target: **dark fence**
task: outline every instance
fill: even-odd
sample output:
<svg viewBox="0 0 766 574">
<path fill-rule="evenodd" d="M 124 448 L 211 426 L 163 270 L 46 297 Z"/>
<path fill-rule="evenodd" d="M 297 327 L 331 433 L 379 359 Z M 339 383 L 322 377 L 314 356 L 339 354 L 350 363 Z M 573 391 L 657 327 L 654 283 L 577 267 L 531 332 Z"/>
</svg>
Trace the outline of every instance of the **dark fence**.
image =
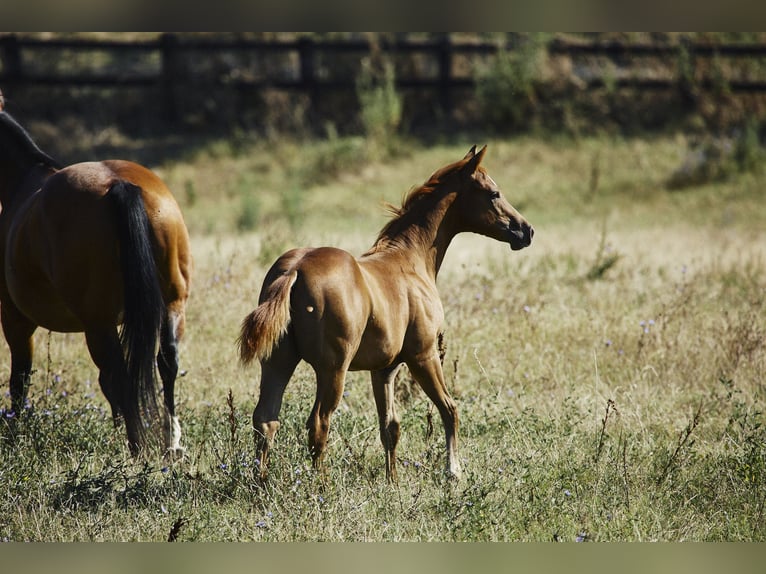
<svg viewBox="0 0 766 574">
<path fill-rule="evenodd" d="M 196 82 L 223 83 L 236 88 L 273 88 L 313 93 L 327 89 L 348 89 L 354 87 L 354 77 L 327 77 L 318 68 L 318 56 L 330 57 L 339 54 L 354 54 L 362 56 L 371 51 L 371 43 L 365 40 L 316 40 L 306 37 L 289 40 L 209 40 L 167 33 L 154 40 L 137 41 L 71 39 L 37 39 L 20 37 L 12 34 L 0 37 L 0 81 L 4 84 L 26 84 L 80 86 L 172 86 L 190 79 L 179 68 L 178 61 L 192 52 L 208 55 L 224 52 L 246 52 L 263 55 L 295 55 L 295 67 L 289 73 L 267 77 L 209 76 Z M 435 63 L 436 73 L 425 76 L 403 76 L 396 78 L 399 88 L 437 89 L 446 91 L 474 86 L 474 76 L 456 73 L 453 63 L 457 57 L 494 54 L 502 49 L 515 50 L 518 46 L 518 41 L 509 41 L 504 44 L 454 40 L 445 35 L 439 38 L 424 40 L 381 40 L 378 45 L 379 50 L 393 54 L 421 54 Z M 548 45 L 550 55 L 564 55 L 575 59 L 590 56 L 606 57 L 612 60 L 651 58 L 678 58 L 680 51 L 685 49 L 692 61 L 717 57 L 759 59 L 766 57 L 766 45 L 741 44 L 721 45 L 683 43 L 674 45 L 609 42 L 578 42 L 555 40 Z M 158 64 L 153 70 L 120 72 L 110 68 L 85 72 L 38 71 L 33 64 L 35 55 L 42 52 L 55 53 L 63 50 L 84 53 L 143 54 Z M 614 78 L 588 77 L 583 80 L 589 88 L 599 88 L 612 81 L 618 87 L 630 87 L 644 89 L 673 89 L 678 82 L 671 78 L 652 78 L 633 73 L 628 76 Z M 728 88 L 734 92 L 766 92 L 766 79 L 735 79 L 728 79 Z M 705 78 L 699 83 L 702 88 L 713 83 L 715 79 Z"/>
<path fill-rule="evenodd" d="M 476 88 L 476 68 L 502 50 L 517 50 L 525 41 L 521 35 L 508 35 L 503 43 L 466 39 L 447 34 L 429 36 L 422 39 L 379 37 L 374 42 L 364 39 L 330 40 L 303 37 L 269 40 L 230 38 L 220 39 L 181 34 L 164 34 L 150 40 L 60 38 L 42 39 L 7 34 L 0 37 L 0 86 L 10 92 L 14 86 L 103 89 L 127 87 L 151 90 L 167 119 L 173 120 L 187 95 L 198 89 L 227 89 L 241 94 L 271 89 L 306 95 L 313 105 L 324 97 L 347 93 L 353 95 L 360 59 L 378 50 L 395 60 L 397 87 L 406 93 L 427 93 L 447 117 L 452 113 L 457 95 Z M 568 73 L 580 90 L 636 90 L 644 92 L 720 90 L 723 84 L 728 94 L 766 94 L 766 44 L 632 43 L 587 39 L 579 40 L 553 40 L 547 44 L 549 57 L 569 60 Z M 678 66 L 683 57 L 686 68 L 682 75 Z M 714 63 L 721 61 L 730 62 L 726 67 Z"/>
</svg>

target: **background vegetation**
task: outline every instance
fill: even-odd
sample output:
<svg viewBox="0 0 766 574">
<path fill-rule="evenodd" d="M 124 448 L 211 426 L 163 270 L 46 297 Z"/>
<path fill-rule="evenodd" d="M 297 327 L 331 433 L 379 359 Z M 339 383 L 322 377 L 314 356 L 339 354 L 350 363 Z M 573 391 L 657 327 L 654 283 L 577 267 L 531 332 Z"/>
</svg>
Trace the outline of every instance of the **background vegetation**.
<svg viewBox="0 0 766 574">
<path fill-rule="evenodd" d="M 426 143 L 397 128 L 397 105 L 383 74 L 373 82 L 359 81 L 359 97 L 387 129 L 384 148 L 371 126 L 349 134 L 329 126 L 319 138 L 293 135 L 265 140 L 241 130 L 166 154 L 159 137 L 148 162 L 175 191 L 191 233 L 196 266 L 182 353 L 185 375 L 176 385 L 187 456 L 179 463 L 130 459 L 121 429 L 114 429 L 81 335 L 39 332 L 29 411 L 11 434 L 13 414 L 1 410 L 0 540 L 462 541 L 466 540 L 571 541 L 765 540 L 766 430 L 763 426 L 766 316 L 766 214 L 762 149 L 756 122 L 731 131 L 670 129 L 652 133 L 530 131 L 513 137 L 483 129 L 444 133 Z M 403 371 L 396 392 L 402 419 L 399 485 L 388 486 L 367 373 L 351 373 L 331 431 L 325 476 L 311 470 L 303 425 L 313 401 L 313 374 L 302 364 L 287 389 L 269 483 L 256 482 L 250 418 L 258 390 L 258 368 L 239 368 L 234 344 L 240 319 L 254 307 L 264 273 L 275 257 L 290 246 L 328 244 L 363 253 L 388 218 L 381 202 L 394 203 L 438 168 L 463 156 L 473 143 L 488 143 L 487 170 L 537 229 L 532 247 L 517 253 L 484 237 L 458 236 L 448 254 L 438 281 L 446 312 L 445 374 L 460 411 L 464 479 L 456 484 L 443 479 L 443 431 L 436 411 Z M 125 137 L 108 144 L 125 157 L 146 156 L 137 140 Z M 57 154 L 61 125 L 50 123 L 46 150 Z M 0 351 L 0 374 L 10 371 L 8 351 Z M 363 90 L 384 90 L 364 101 Z"/>
</svg>

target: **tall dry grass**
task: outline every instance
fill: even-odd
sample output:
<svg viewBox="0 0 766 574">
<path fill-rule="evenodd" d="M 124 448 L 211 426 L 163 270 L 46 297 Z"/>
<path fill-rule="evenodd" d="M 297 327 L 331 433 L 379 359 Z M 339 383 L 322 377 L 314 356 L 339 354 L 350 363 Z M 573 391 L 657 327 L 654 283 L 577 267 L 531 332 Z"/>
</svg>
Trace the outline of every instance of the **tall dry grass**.
<svg viewBox="0 0 766 574">
<path fill-rule="evenodd" d="M 410 540 L 764 540 L 766 433 L 763 422 L 766 345 L 763 176 L 754 173 L 671 193 L 663 184 L 686 153 L 683 138 L 666 137 L 647 140 L 519 140 L 490 142 L 485 167 L 537 229 L 533 246 L 517 253 L 481 237 L 458 236 L 447 255 L 438 281 L 445 308 L 445 376 L 460 410 L 464 481 L 455 484 L 444 479 L 443 431 L 436 412 L 404 371 L 396 384 L 402 420 L 399 485 L 387 485 L 368 375 L 351 372 L 331 431 L 326 475 L 316 475 L 309 462 L 304 425 L 315 391 L 311 370 L 302 364 L 287 389 L 268 485 L 256 482 L 250 417 L 257 393 L 258 367 L 244 370 L 237 364 L 235 341 L 240 320 L 254 307 L 264 272 L 280 250 L 296 245 L 333 244 L 361 254 L 387 219 L 381 201 L 396 202 L 435 169 L 462 156 L 469 146 L 460 144 L 413 151 L 391 162 L 342 169 L 335 179 L 313 186 L 301 183 L 303 206 L 297 226 L 283 212 L 282 198 L 297 169 L 311 164 L 315 144 L 229 154 L 225 151 L 159 167 L 183 205 L 190 226 L 196 267 L 177 394 L 187 456 L 180 464 L 130 460 L 121 432 L 114 430 L 81 335 L 40 333 L 29 415 L 12 444 L 3 434 L 0 482 L 6 495 L 0 505 L 0 540 L 167 540 L 345 540 L 395 541 Z M 238 208 L 245 192 L 258 198 L 260 208 L 253 230 L 237 229 Z M 0 372 L 8 373 L 8 354 L 0 351 Z"/>
</svg>

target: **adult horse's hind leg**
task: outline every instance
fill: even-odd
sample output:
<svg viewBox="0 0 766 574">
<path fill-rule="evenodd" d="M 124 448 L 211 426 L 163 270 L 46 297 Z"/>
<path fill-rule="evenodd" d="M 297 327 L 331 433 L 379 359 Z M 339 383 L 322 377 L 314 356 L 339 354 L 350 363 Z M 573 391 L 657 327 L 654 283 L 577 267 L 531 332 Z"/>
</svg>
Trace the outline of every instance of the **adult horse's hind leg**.
<svg viewBox="0 0 766 574">
<path fill-rule="evenodd" d="M 99 369 L 99 384 L 112 409 L 113 418 L 116 426 L 124 415 L 129 447 L 133 455 L 137 454 L 140 447 L 140 421 L 126 413 L 124 394 L 127 381 L 127 371 L 121 346 L 116 327 L 98 329 L 89 329 L 85 331 L 86 342 L 92 359 Z"/>
<path fill-rule="evenodd" d="M 269 453 L 280 425 L 278 418 L 285 389 L 300 359 L 289 337 L 284 337 L 268 359 L 261 361 L 261 378 L 259 398 L 252 416 L 254 433 L 255 450 L 260 462 L 261 479 L 266 479 Z"/>
<path fill-rule="evenodd" d="M 34 347 L 33 334 L 36 329 L 36 325 L 30 321 L 11 304 L 0 307 L 0 318 L 5 336 L 9 346 L 11 355 L 11 371 L 9 383 L 11 399 L 11 407 L 17 416 L 22 414 L 29 388 L 32 369 L 32 362 Z"/>
<path fill-rule="evenodd" d="M 397 478 L 396 467 L 396 449 L 400 433 L 400 427 L 399 418 L 395 410 L 394 391 L 394 382 L 399 365 L 392 368 L 380 371 L 371 372 L 373 391 L 376 404 L 379 422 L 380 438 L 384 448 L 386 457 L 386 475 L 389 482 L 396 482 Z"/>
<path fill-rule="evenodd" d="M 116 333 L 112 334 L 107 329 L 105 332 L 85 331 L 86 343 L 92 358 L 99 370 L 99 385 L 111 408 L 115 427 L 122 421 L 122 414 L 118 392 L 115 387 L 119 382 L 119 378 L 115 378 L 113 365 L 123 361 L 124 370 L 124 361 L 121 348 Z"/>
<path fill-rule="evenodd" d="M 164 444 L 166 451 L 166 455 L 173 459 L 183 457 L 184 448 L 180 445 L 181 433 L 180 423 L 175 412 L 175 405 L 174 390 L 179 368 L 179 357 L 178 344 L 183 334 L 185 323 L 185 315 L 182 302 L 178 310 L 179 305 L 169 305 L 169 311 L 161 326 L 160 339 L 160 347 L 157 359 L 158 368 L 163 387 L 163 395 L 165 410 L 163 425 Z"/>
</svg>

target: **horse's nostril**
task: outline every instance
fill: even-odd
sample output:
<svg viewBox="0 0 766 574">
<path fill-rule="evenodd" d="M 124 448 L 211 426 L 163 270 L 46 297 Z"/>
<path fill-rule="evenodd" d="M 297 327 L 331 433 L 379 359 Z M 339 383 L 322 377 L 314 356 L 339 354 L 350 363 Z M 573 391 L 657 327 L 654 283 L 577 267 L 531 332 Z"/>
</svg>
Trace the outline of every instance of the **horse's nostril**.
<svg viewBox="0 0 766 574">
<path fill-rule="evenodd" d="M 534 228 L 531 226 L 529 226 L 529 230 L 528 235 L 529 233 L 529 237 L 530 241 L 533 237 L 534 235 Z"/>
</svg>

